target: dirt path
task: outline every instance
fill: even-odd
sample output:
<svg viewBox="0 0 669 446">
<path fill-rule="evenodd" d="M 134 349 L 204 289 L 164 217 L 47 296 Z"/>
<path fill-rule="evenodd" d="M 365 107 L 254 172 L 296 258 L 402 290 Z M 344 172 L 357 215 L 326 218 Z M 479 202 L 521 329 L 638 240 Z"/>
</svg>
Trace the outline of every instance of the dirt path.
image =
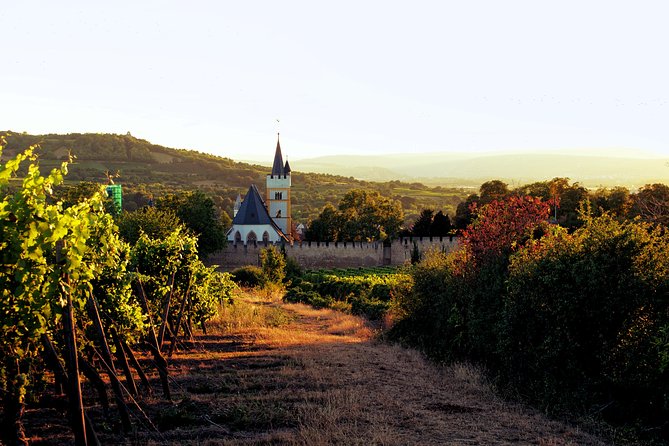
<svg viewBox="0 0 669 446">
<path fill-rule="evenodd" d="M 531 410 L 506 403 L 497 398 L 475 370 L 467 366 L 437 367 L 427 362 L 417 352 L 374 341 L 372 330 L 358 318 L 327 310 L 316 310 L 303 305 L 269 304 L 256 300 L 220 317 L 207 335 L 198 335 L 199 348 L 177 354 L 171 361 L 175 405 L 146 398 L 147 411 L 161 432 L 151 434 L 147 428 L 124 440 L 102 433 L 105 443 L 202 445 L 293 444 L 316 445 L 327 444 L 360 445 L 488 445 L 503 444 L 580 445 L 604 443 L 572 427 L 550 420 Z"/>
</svg>

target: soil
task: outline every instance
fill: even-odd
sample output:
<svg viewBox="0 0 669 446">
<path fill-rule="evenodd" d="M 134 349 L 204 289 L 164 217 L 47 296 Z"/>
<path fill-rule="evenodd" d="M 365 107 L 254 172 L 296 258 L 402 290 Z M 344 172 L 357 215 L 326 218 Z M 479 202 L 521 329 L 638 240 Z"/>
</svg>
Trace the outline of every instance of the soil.
<svg viewBox="0 0 669 446">
<path fill-rule="evenodd" d="M 85 403 L 103 444 L 196 445 L 327 445 L 495 445 L 518 444 L 558 445 L 599 445 L 605 442 L 574 425 L 549 419 L 537 411 L 499 398 L 477 369 L 465 364 L 442 366 L 433 364 L 416 351 L 378 341 L 375 329 L 362 319 L 330 310 L 316 310 L 308 306 L 264 301 L 256 296 L 246 295 L 246 313 L 223 315 L 210 326 L 207 334 L 197 333 L 192 349 L 179 351 L 169 360 L 173 402 L 162 399 L 157 373 L 151 375 L 153 395 L 144 389 L 137 401 L 145 416 L 133 408 L 135 431 L 122 436 L 115 414 L 104 415 L 93 394 L 86 386 Z M 37 406 L 30 407 L 25 416 L 27 430 L 34 444 L 72 444 L 72 437 L 64 415 L 65 401 L 50 397 Z M 149 357 L 141 359 L 150 368 Z"/>
</svg>

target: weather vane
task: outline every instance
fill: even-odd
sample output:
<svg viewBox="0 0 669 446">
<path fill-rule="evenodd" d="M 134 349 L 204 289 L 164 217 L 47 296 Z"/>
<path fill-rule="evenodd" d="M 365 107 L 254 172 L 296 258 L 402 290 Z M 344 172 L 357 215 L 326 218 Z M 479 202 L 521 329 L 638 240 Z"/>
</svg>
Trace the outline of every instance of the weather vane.
<svg viewBox="0 0 669 446">
<path fill-rule="evenodd" d="M 276 126 L 277 134 L 281 133 L 280 132 L 280 121 L 277 117 L 276 122 Z"/>
</svg>

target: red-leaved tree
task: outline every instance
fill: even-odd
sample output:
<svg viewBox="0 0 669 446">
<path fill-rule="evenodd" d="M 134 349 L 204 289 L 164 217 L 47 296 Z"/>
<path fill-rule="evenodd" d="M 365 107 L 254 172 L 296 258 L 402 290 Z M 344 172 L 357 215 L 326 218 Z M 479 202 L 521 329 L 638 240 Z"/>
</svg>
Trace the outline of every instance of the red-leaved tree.
<svg viewBox="0 0 669 446">
<path fill-rule="evenodd" d="M 533 231 L 542 223 L 548 219 L 550 209 L 547 203 L 538 198 L 527 196 L 511 196 L 501 200 L 495 200 L 475 210 L 477 215 L 476 220 L 463 232 L 463 242 L 475 263 L 479 263 L 488 259 L 510 254 L 515 249 L 531 236 Z"/>
</svg>

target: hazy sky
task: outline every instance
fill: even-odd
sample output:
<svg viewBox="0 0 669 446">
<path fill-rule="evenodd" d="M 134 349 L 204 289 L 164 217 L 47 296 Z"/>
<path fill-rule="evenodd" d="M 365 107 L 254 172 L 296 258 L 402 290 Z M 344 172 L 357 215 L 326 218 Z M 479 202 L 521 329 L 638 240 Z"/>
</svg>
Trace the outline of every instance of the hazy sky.
<svg viewBox="0 0 669 446">
<path fill-rule="evenodd" d="M 669 155 L 669 4 L 665 1 L 337 1 L 142 1 L 86 2 L 48 1 L 3 2 L 0 18 L 0 128 L 33 133 L 104 132 L 127 133 L 170 147 L 190 148 L 239 159 L 272 159 L 278 117 L 284 153 L 291 159 L 334 154 L 378 154 L 400 152 L 587 149 L 625 148 Z"/>
</svg>

